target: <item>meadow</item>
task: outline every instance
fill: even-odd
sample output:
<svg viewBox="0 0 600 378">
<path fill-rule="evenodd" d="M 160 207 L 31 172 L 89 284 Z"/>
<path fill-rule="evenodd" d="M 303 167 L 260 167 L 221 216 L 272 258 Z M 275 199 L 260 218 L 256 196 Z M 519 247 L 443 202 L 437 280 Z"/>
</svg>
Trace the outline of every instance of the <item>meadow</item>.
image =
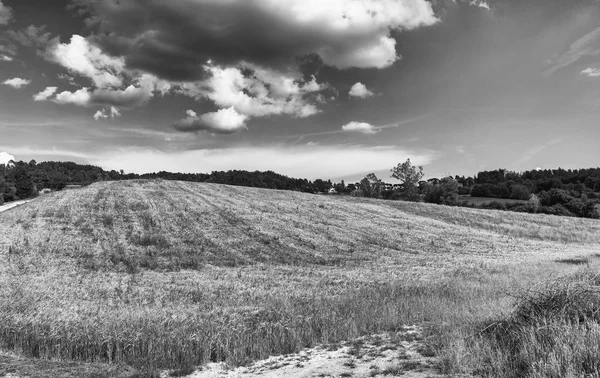
<svg viewBox="0 0 600 378">
<path fill-rule="evenodd" d="M 486 205 L 492 203 L 490 202 L 495 202 L 503 204 L 511 204 L 516 203 L 521 204 L 525 204 L 529 201 L 525 200 L 513 199 L 498 198 L 480 197 L 472 197 L 468 195 L 460 195 L 457 202 L 461 203 L 465 202 L 469 205 L 476 206 Z"/>
<path fill-rule="evenodd" d="M 427 327 L 442 373 L 490 376 L 576 376 L 583 371 L 599 373 L 597 366 L 584 363 L 599 358 L 600 333 L 595 322 L 597 281 L 594 274 L 600 250 L 600 222 L 594 220 L 333 196 L 318 196 L 301 193 L 211 184 L 136 180 L 97 183 L 80 190 L 56 193 L 0 214 L 0 342 L 5 354 L 0 360 L 53 361 L 79 361 L 69 369 L 95 368 L 95 376 L 151 376 L 163 369 L 186 370 L 213 361 L 223 361 L 235 367 L 273 355 L 291 353 L 319 344 L 329 344 L 416 324 Z M 555 366 L 558 375 L 546 375 Z M 546 301 L 553 311 L 544 312 Z"/>
</svg>

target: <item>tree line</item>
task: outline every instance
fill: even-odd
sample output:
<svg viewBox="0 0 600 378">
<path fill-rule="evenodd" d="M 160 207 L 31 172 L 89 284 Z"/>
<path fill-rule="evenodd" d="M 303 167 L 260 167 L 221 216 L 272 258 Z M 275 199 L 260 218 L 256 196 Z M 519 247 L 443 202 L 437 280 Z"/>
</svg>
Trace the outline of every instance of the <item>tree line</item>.
<svg viewBox="0 0 600 378">
<path fill-rule="evenodd" d="M 597 205 L 600 201 L 600 168 L 568 170 L 563 169 L 514 172 L 503 169 L 483 171 L 472 177 L 457 176 L 423 180 L 423 167 L 413 165 L 409 159 L 390 169 L 390 176 L 401 183 L 393 185 L 385 182 L 372 173 L 368 174 L 359 182 L 347 184 L 343 181 L 333 184 L 331 180 L 316 179 L 312 180 L 293 178 L 270 171 L 263 172 L 257 171 L 252 172 L 240 170 L 216 171 L 210 173 L 175 173 L 163 171 L 145 174 L 126 173 L 122 170 L 107 171 L 97 166 L 77 164 L 72 162 L 35 162 L 12 161 L 5 165 L 0 165 L 0 203 L 35 197 L 42 190 L 61 190 L 70 185 L 87 185 L 99 181 L 139 179 L 159 179 L 214 183 L 263 188 L 299 191 L 309 193 L 333 193 L 393 200 L 420 201 L 457 206 L 471 206 L 465 196 L 520 200 L 513 203 L 491 201 L 479 207 L 507 210 L 593 218 L 598 218 Z"/>
</svg>

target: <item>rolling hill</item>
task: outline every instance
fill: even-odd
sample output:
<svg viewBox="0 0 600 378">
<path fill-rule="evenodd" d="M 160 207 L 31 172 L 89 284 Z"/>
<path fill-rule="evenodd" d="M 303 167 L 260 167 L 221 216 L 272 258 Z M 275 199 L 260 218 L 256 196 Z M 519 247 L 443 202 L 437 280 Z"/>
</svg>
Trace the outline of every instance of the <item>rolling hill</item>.
<svg viewBox="0 0 600 378">
<path fill-rule="evenodd" d="M 373 200 L 211 184 L 164 181 L 99 182 L 83 189 L 54 193 L 0 214 L 0 341 L 5 349 L 38 358 L 116 363 L 155 368 L 178 368 L 222 360 L 235 365 L 277 354 L 293 352 L 320 343 L 331 343 L 373 333 L 392 330 L 407 324 L 456 324 L 468 317 L 480 319 L 511 307 L 505 291 L 515 290 L 572 267 L 559 261 L 592 261 L 600 249 L 600 222 L 594 220 L 458 208 L 416 203 Z"/>
</svg>

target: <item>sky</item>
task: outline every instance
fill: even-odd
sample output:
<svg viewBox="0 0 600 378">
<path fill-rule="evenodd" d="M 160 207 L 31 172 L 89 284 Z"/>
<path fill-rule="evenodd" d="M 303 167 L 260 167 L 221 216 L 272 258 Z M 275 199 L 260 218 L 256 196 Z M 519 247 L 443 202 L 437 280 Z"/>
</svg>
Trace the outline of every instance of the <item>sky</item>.
<svg viewBox="0 0 600 378">
<path fill-rule="evenodd" d="M 582 168 L 600 166 L 600 1 L 594 0 L 233 0 L 0 0 L 0 157 L 28 161 L 74 161 L 127 172 L 205 172 L 234 169 L 270 170 L 293 177 L 356 181 L 371 172 L 391 183 L 390 169 L 408 158 L 416 165 L 423 165 L 426 176 L 475 175 L 478 171 L 502 168 L 519 171 L 541 168 Z"/>
</svg>

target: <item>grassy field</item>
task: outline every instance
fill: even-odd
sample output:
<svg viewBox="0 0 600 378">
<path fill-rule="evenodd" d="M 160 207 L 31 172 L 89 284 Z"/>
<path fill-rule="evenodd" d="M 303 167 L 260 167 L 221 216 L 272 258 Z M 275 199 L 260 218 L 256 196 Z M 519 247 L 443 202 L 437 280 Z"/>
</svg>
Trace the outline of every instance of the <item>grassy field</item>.
<svg viewBox="0 0 600 378">
<path fill-rule="evenodd" d="M 5 352 L 47 360 L 85 362 L 76 369 L 93 368 L 97 377 L 128 376 L 112 367 L 128 365 L 146 373 L 166 368 L 185 369 L 215 360 L 240 365 L 272 355 L 289 353 L 321 343 L 332 343 L 415 324 L 426 325 L 434 337 L 441 371 L 451 374 L 476 373 L 487 376 L 523 376 L 509 350 L 498 333 L 516 334 L 509 324 L 531 287 L 545 287 L 558 278 L 594 289 L 587 272 L 595 270 L 600 244 L 600 222 L 592 220 L 331 196 L 323 197 L 299 193 L 209 184 L 141 180 L 137 181 L 98 183 L 81 190 L 56 193 L 0 214 L 0 341 Z M 529 332 L 535 326 L 523 321 L 519 325 Z"/>
<path fill-rule="evenodd" d="M 460 202 L 466 201 L 469 205 L 479 206 L 488 204 L 492 202 L 496 202 L 504 204 L 512 204 L 514 203 L 525 204 L 529 201 L 526 200 L 512 199 L 497 198 L 481 197 L 473 197 L 466 195 L 462 195 L 458 197 Z"/>
</svg>

